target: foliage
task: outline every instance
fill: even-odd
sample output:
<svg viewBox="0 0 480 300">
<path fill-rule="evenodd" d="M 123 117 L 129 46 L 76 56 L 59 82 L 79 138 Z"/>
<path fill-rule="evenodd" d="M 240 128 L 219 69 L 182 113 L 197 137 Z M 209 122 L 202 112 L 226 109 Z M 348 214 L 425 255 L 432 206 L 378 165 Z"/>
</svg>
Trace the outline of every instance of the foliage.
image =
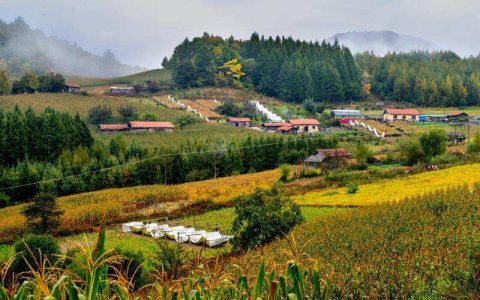
<svg viewBox="0 0 480 300">
<path fill-rule="evenodd" d="M 354 155 L 357 160 L 360 167 L 364 169 L 367 165 L 368 161 L 372 156 L 372 152 L 371 151 L 365 143 L 361 141 L 358 141 L 354 153 Z"/>
<path fill-rule="evenodd" d="M 189 114 L 187 115 L 183 115 L 177 118 L 176 124 L 180 129 L 184 129 L 186 127 L 200 122 L 200 120 L 196 117 Z"/>
<path fill-rule="evenodd" d="M 112 251 L 112 255 L 116 255 L 122 258 L 118 266 L 116 266 L 115 271 L 121 273 L 123 277 L 127 279 L 133 286 L 135 290 L 145 285 L 146 281 L 144 270 L 145 257 L 142 253 L 143 252 L 117 247 Z M 109 270 L 113 273 L 112 269 Z"/>
<path fill-rule="evenodd" d="M 25 217 L 27 221 L 27 224 L 30 230 L 35 233 L 46 233 L 56 229 L 60 223 L 60 218 L 63 213 L 58 207 L 56 201 L 56 196 L 46 193 L 39 193 L 33 198 L 31 203 L 26 206 L 22 209 L 22 213 Z"/>
<path fill-rule="evenodd" d="M 428 160 L 438 155 L 445 153 L 447 146 L 447 137 L 445 131 L 436 129 L 437 130 L 432 130 L 427 133 L 422 134 L 419 140 L 423 150 Z"/>
<path fill-rule="evenodd" d="M 303 107 L 307 113 L 308 111 L 308 113 L 313 116 L 317 114 L 322 114 L 325 109 L 325 108 L 324 104 L 318 104 L 313 101 L 312 98 L 307 98 L 303 103 Z"/>
<path fill-rule="evenodd" d="M 53 161 L 59 157 L 63 151 L 70 150 L 82 146 L 88 147 L 93 144 L 93 139 L 85 123 L 81 120 L 79 116 L 71 117 L 69 114 L 56 112 L 55 110 L 49 109 L 38 115 L 30 108 L 23 112 L 16 106 L 12 111 L 5 112 L 0 108 L 0 152 L 0 166 L 12 165 L 27 159 L 43 161 Z"/>
<path fill-rule="evenodd" d="M 3 192 L 0 192 L 0 208 L 3 208 L 9 205 L 10 197 Z"/>
<path fill-rule="evenodd" d="M 156 269 L 160 272 L 162 276 L 165 276 L 172 279 L 178 279 L 181 273 L 182 268 L 189 258 L 187 253 L 180 245 L 171 243 L 167 241 L 158 241 L 159 249 L 155 256 Z"/>
<path fill-rule="evenodd" d="M 88 119 L 92 124 L 96 124 L 97 125 L 101 123 L 106 121 L 112 117 L 112 112 L 111 107 L 110 107 L 106 105 L 99 105 L 94 107 L 93 107 L 89 110 L 88 115 Z"/>
<path fill-rule="evenodd" d="M 347 193 L 349 194 L 353 194 L 357 193 L 357 192 L 359 189 L 359 185 L 357 183 L 353 182 L 349 183 L 348 183 L 346 187 L 347 187 Z"/>
<path fill-rule="evenodd" d="M 237 117 L 241 115 L 243 111 L 241 107 L 234 102 L 232 101 L 225 101 L 225 102 L 218 106 L 215 110 L 216 111 L 220 114 L 230 117 Z"/>
<path fill-rule="evenodd" d="M 0 95 L 5 95 L 10 93 L 11 91 L 11 84 L 8 78 L 7 73 L 6 71 L 2 70 L 0 70 Z"/>
<path fill-rule="evenodd" d="M 402 162 L 407 165 L 413 165 L 424 160 L 425 158 L 425 154 L 419 141 L 415 138 L 405 138 L 400 140 L 397 147 L 400 157 L 399 157 Z"/>
<path fill-rule="evenodd" d="M 122 118 L 126 121 L 129 121 L 135 118 L 136 118 L 137 114 L 136 108 L 132 105 L 124 105 L 126 106 L 122 106 L 118 107 L 118 112 Z M 110 115 L 106 119 L 110 118 L 111 116 L 111 112 Z"/>
<path fill-rule="evenodd" d="M 296 225 L 302 222 L 304 218 L 300 211 L 300 207 L 294 203 L 276 187 L 270 190 L 257 189 L 253 194 L 245 196 L 241 196 L 235 199 L 235 212 L 236 216 L 232 227 L 232 231 L 236 236 L 233 243 L 235 249 L 248 249 L 268 243 L 276 239 L 284 236 Z"/>
<path fill-rule="evenodd" d="M 361 69 L 365 70 L 364 75 L 369 73 L 368 80 L 363 79 L 364 95 L 367 91 L 367 82 L 371 83 L 371 91 L 382 98 L 414 103 L 419 106 L 455 106 L 476 105 L 480 104 L 480 72 L 479 57 L 461 58 L 451 51 L 431 52 L 391 53 L 382 57 L 378 57 L 371 53 L 364 53 L 356 56 L 356 61 Z"/>
<path fill-rule="evenodd" d="M 290 178 L 292 170 L 291 166 L 287 164 L 284 164 L 280 166 L 280 170 L 281 174 L 280 179 L 281 182 L 287 182 Z"/>
<path fill-rule="evenodd" d="M 338 44 L 317 43 L 295 40 L 290 37 L 260 37 L 257 33 L 253 33 L 250 39 L 246 41 L 222 38 L 204 33 L 203 37 L 197 37 L 192 40 L 185 39 L 180 45 L 175 48 L 174 53 L 166 65 L 172 70 L 175 83 L 181 87 L 224 86 L 243 86 L 252 87 L 257 91 L 268 96 L 279 97 L 290 102 L 301 102 L 308 98 L 312 98 L 316 102 L 352 100 L 358 99 L 360 95 L 360 74 L 349 49 Z"/>
<path fill-rule="evenodd" d="M 30 271 L 31 268 L 36 269 L 43 265 L 45 258 L 51 263 L 55 263 L 59 258 L 60 252 L 60 248 L 55 238 L 44 235 L 27 235 L 27 236 L 17 241 L 14 246 L 15 256 L 12 266 L 12 271 L 18 274 L 19 273 Z"/>
<path fill-rule="evenodd" d="M 473 137 L 471 142 L 468 144 L 467 149 L 467 153 L 472 154 L 476 154 L 480 153 L 480 130 L 477 130 Z"/>
</svg>

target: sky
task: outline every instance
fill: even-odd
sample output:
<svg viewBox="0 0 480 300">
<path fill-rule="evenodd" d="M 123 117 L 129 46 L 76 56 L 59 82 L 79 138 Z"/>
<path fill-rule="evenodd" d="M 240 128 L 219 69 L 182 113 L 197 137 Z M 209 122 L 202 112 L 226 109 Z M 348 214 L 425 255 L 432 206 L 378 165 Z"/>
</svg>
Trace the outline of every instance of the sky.
<svg viewBox="0 0 480 300">
<path fill-rule="evenodd" d="M 200 36 L 204 32 L 227 37 L 232 35 L 237 38 L 248 39 L 253 31 L 265 35 L 283 35 L 305 40 L 320 41 L 341 32 L 354 31 L 391 30 L 429 40 L 444 49 L 450 49 L 463 56 L 480 54 L 480 0 L 356 0 L 198 0 L 0 0 L 0 19 L 10 22 L 20 15 L 33 28 L 42 30 L 48 35 L 53 35 L 75 42 L 83 48 L 97 54 L 101 54 L 107 49 L 112 50 L 121 62 L 151 68 L 159 67 L 163 57 L 171 55 L 175 46 L 187 37 Z"/>
</svg>

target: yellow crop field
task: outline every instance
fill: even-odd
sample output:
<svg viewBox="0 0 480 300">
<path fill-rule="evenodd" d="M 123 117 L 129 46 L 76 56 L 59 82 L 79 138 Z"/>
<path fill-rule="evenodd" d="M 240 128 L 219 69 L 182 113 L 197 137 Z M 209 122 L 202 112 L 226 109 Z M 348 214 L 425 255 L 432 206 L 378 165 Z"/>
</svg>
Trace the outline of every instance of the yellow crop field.
<svg viewBox="0 0 480 300">
<path fill-rule="evenodd" d="M 318 191 L 296 196 L 294 198 L 296 202 L 302 205 L 349 206 L 363 206 L 392 201 L 397 201 L 420 194 L 431 192 L 453 186 L 464 185 L 471 185 L 480 180 L 480 164 L 470 164 L 437 171 L 426 172 L 394 180 L 384 180 L 374 183 L 367 184 L 359 186 L 359 190 L 354 194 L 348 194 L 346 188 L 335 188 Z"/>
<path fill-rule="evenodd" d="M 58 204 L 64 212 L 61 221 L 61 229 L 66 230 L 76 229 L 81 230 L 98 224 L 105 214 L 109 223 L 121 222 L 134 217 L 146 219 L 151 216 L 158 214 L 159 210 L 168 212 L 172 208 L 181 208 L 181 205 L 190 203 L 194 201 L 205 201 L 210 200 L 221 203 L 229 200 L 233 197 L 252 192 L 257 187 L 267 188 L 279 180 L 279 170 L 273 170 L 259 173 L 242 175 L 197 182 L 166 186 L 162 185 L 141 186 L 126 188 L 109 189 L 58 198 Z M 21 213 L 22 205 L 0 209 L 0 242 L 10 240 L 14 235 L 21 234 L 25 231 L 25 220 Z"/>
</svg>

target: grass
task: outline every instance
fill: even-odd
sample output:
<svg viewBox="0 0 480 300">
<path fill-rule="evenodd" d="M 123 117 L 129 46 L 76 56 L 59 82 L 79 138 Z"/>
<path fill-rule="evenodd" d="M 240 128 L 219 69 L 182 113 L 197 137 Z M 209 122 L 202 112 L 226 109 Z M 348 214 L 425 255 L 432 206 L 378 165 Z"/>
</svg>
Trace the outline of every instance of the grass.
<svg viewBox="0 0 480 300">
<path fill-rule="evenodd" d="M 159 120 L 174 122 L 181 116 L 190 113 L 180 110 L 166 108 L 158 105 L 150 99 L 146 98 L 132 97 L 85 96 L 67 94 L 24 94 L 20 95 L 0 96 L 0 108 L 7 110 L 12 110 L 17 104 L 20 109 L 24 110 L 30 107 L 39 112 L 43 111 L 47 108 L 52 108 L 56 110 L 69 113 L 73 115 L 77 113 L 85 120 L 88 115 L 88 111 L 99 104 L 111 106 L 112 110 L 113 118 L 119 119 L 121 118 L 117 110 L 120 106 L 133 105 L 136 109 L 138 114 L 143 115 L 147 113 L 152 113 L 158 116 Z M 169 148 L 178 146 L 186 142 L 194 140 L 200 140 L 213 143 L 214 142 L 237 140 L 248 137 L 248 135 L 257 136 L 265 133 L 242 128 L 236 128 L 223 124 L 201 122 L 182 129 L 177 128 L 171 133 L 119 133 L 124 137 L 126 142 L 131 142 L 135 141 L 140 145 L 152 149 L 156 147 L 168 146 Z M 90 130 L 95 138 L 108 143 L 112 138 L 119 134 L 103 133 L 99 133 L 94 125 L 90 125 Z"/>
<path fill-rule="evenodd" d="M 469 164 L 436 171 L 426 172 L 392 180 L 382 180 L 374 183 L 364 184 L 359 186 L 359 190 L 354 194 L 348 194 L 345 188 L 331 188 L 319 191 L 315 191 L 294 197 L 295 201 L 302 205 L 335 206 L 358 206 L 375 205 L 379 203 L 398 201 L 408 197 L 412 197 L 420 193 L 426 193 L 445 188 L 457 185 L 471 185 L 480 178 L 480 164 Z"/>
<path fill-rule="evenodd" d="M 330 283 L 333 299 L 411 299 L 478 298 L 478 278 L 474 279 L 479 270 L 478 259 L 480 239 L 480 231 L 478 225 L 480 192 L 478 188 L 475 192 L 465 188 L 455 188 L 426 195 L 398 203 L 387 203 L 377 206 L 353 209 L 338 213 L 333 217 L 319 217 L 297 227 L 289 238 L 277 241 L 238 257 L 231 258 L 225 270 L 239 270 L 252 278 L 258 271 L 258 265 L 262 262 L 266 262 L 266 274 L 274 270 L 281 273 L 287 261 L 295 260 L 307 265 L 316 264 L 322 278 Z M 421 193 L 422 189 L 412 187 L 413 192 Z M 371 194 L 374 199 L 382 196 Z"/>
<path fill-rule="evenodd" d="M 109 189 L 58 198 L 57 202 L 64 212 L 59 230 L 69 233 L 76 230 L 87 230 L 100 223 L 105 215 L 110 223 L 115 223 L 133 219 L 145 219 L 181 212 L 185 210 L 199 202 L 211 201 L 221 204 L 226 204 L 233 197 L 252 192 L 257 187 L 268 188 L 279 179 L 278 169 L 254 174 L 249 174 L 170 186 L 160 185 L 140 186 L 125 188 Z M 21 212 L 23 205 L 18 205 L 0 209 L 0 242 L 9 241 L 26 231 L 25 220 Z"/>
<path fill-rule="evenodd" d="M 155 69 L 147 71 L 130 75 L 114 78 L 87 78 L 83 77 L 73 76 L 67 78 L 68 80 L 72 80 L 78 83 L 82 87 L 90 87 L 103 86 L 115 84 L 130 84 L 141 83 L 145 82 L 149 80 L 153 80 L 159 82 L 164 82 L 169 83 L 171 80 L 171 72 L 166 69 Z"/>
</svg>

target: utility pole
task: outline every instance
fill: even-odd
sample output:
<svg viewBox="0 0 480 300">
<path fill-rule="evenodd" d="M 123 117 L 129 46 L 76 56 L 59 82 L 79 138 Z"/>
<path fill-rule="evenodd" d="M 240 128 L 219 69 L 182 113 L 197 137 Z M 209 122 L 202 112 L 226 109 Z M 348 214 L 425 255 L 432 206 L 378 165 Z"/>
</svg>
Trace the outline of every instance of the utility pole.
<svg viewBox="0 0 480 300">
<path fill-rule="evenodd" d="M 167 167 L 166 156 L 164 159 L 164 184 L 167 185 Z"/>
<path fill-rule="evenodd" d="M 217 177 L 217 156 L 216 154 L 218 153 L 214 152 L 214 179 L 218 178 Z"/>
</svg>

